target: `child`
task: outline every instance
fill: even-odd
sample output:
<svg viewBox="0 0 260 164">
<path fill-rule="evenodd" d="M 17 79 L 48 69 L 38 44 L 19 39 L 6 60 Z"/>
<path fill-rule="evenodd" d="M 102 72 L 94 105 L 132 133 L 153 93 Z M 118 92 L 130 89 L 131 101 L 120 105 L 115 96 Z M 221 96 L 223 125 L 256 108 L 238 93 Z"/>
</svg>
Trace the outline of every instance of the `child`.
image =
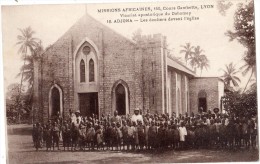
<svg viewBox="0 0 260 164">
<path fill-rule="evenodd" d="M 157 127 L 155 125 L 155 121 L 151 121 L 151 126 L 149 127 L 148 134 L 148 145 L 149 149 L 152 148 L 156 148 L 157 134 Z"/>
<path fill-rule="evenodd" d="M 141 150 L 142 150 L 145 144 L 145 137 L 144 126 L 142 125 L 142 121 L 138 120 L 137 123 L 138 121 L 137 129 L 139 144 L 137 145 L 139 145 Z"/>
<path fill-rule="evenodd" d="M 97 144 L 97 148 L 98 150 L 100 146 L 102 146 L 104 150 L 103 143 L 103 131 L 100 125 L 97 126 L 96 135 Z"/>
<path fill-rule="evenodd" d="M 86 134 L 86 141 L 90 146 L 89 147 L 89 151 L 91 146 L 92 150 L 94 150 L 94 143 L 95 133 L 95 129 L 93 127 L 93 123 L 91 122 L 88 123 L 88 128 Z"/>
<path fill-rule="evenodd" d="M 51 125 L 47 125 L 45 131 L 44 130 L 46 145 L 46 150 L 47 152 L 50 148 L 51 150 L 52 142 L 52 130 L 50 126 Z"/>
<path fill-rule="evenodd" d="M 34 133 L 35 141 L 35 146 L 37 152 L 38 150 L 41 146 L 41 130 L 42 130 L 39 123 L 37 123 L 35 129 Z"/>
<path fill-rule="evenodd" d="M 145 123 L 144 129 L 145 141 L 145 146 L 147 150 L 148 148 L 148 133 L 149 127 L 149 123 L 147 120 Z"/>
<path fill-rule="evenodd" d="M 117 138 L 116 144 L 117 146 L 117 151 L 118 149 L 118 145 L 121 151 L 121 147 L 122 139 L 123 135 L 121 129 L 121 123 L 119 122 L 116 123 Z"/>
<path fill-rule="evenodd" d="M 134 150 L 135 146 L 135 135 L 134 137 L 135 133 L 135 128 L 133 124 L 134 124 L 136 123 L 131 123 L 131 120 L 129 120 L 128 123 L 128 128 L 129 126 L 127 134 L 128 135 L 127 139 L 128 137 L 128 144 L 131 145 L 131 149 Z"/>
<path fill-rule="evenodd" d="M 85 147 L 86 131 L 86 127 L 82 124 L 84 123 L 80 123 L 79 128 L 79 142 L 80 150 L 83 150 Z"/>
<path fill-rule="evenodd" d="M 184 149 L 185 142 L 185 138 L 187 135 L 187 131 L 185 125 L 184 127 L 184 122 L 182 122 L 179 128 L 180 141 L 180 145 L 181 149 Z"/>
<path fill-rule="evenodd" d="M 128 130 L 129 126 L 127 125 L 126 120 L 122 120 L 122 127 L 121 127 L 123 142 L 123 148 L 124 150 L 125 146 L 127 146 L 127 150 L 129 150 L 129 143 L 128 134 Z"/>
<path fill-rule="evenodd" d="M 58 125 L 57 122 L 54 122 L 54 125 L 52 130 L 53 138 L 53 149 L 54 151 L 54 147 L 55 143 L 58 148 L 59 151 L 60 149 L 59 148 L 60 130 Z"/>
<path fill-rule="evenodd" d="M 77 127 L 76 127 L 74 122 L 72 122 L 71 132 L 71 136 L 72 142 L 71 150 L 76 150 L 77 145 L 78 141 L 78 136 L 79 136 Z"/>
</svg>

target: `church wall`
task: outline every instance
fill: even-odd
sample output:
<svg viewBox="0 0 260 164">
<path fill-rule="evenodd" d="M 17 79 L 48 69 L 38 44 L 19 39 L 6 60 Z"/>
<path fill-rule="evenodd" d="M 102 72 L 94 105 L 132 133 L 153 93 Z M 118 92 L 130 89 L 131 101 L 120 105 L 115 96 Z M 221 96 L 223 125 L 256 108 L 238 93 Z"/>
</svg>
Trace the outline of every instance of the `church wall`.
<svg viewBox="0 0 260 164">
<path fill-rule="evenodd" d="M 43 96 L 39 99 L 41 103 L 41 109 L 36 113 L 42 113 L 39 117 L 46 121 L 47 121 L 48 117 L 49 98 L 48 97 L 51 86 L 55 83 L 61 87 L 64 95 L 63 94 L 64 118 L 68 113 L 69 109 L 76 110 L 78 106 L 75 102 L 73 65 L 75 50 L 86 36 L 90 40 L 97 46 L 99 53 L 98 65 L 99 69 L 99 75 L 98 80 L 100 86 L 99 89 L 99 102 L 100 114 L 105 113 L 112 112 L 112 102 L 111 98 L 112 87 L 115 82 L 120 79 L 126 82 L 129 88 L 130 98 L 130 113 L 133 113 L 133 111 L 136 106 L 136 99 L 140 96 L 140 92 L 137 92 L 135 72 L 139 72 L 140 70 L 135 69 L 135 55 L 140 55 L 141 53 L 136 50 L 135 44 L 89 17 L 83 17 L 74 25 L 43 54 L 42 71 L 42 77 L 44 77 L 38 85 L 42 85 L 42 89 L 39 91 Z"/>
<path fill-rule="evenodd" d="M 140 43 L 137 45 L 142 48 L 141 59 L 136 63 L 141 62 L 140 71 L 135 75 L 139 76 L 139 81 L 143 81 L 140 88 L 141 96 L 144 102 L 142 106 L 139 106 L 145 114 L 148 110 L 151 113 L 163 113 L 164 108 L 166 101 L 164 101 L 166 97 L 166 79 L 164 79 L 165 75 L 162 75 L 167 72 L 164 69 L 164 63 L 165 65 L 164 56 L 164 52 L 163 47 L 165 38 L 160 34 L 154 34 L 153 36 L 149 35 L 150 36 L 143 36 Z"/>
<path fill-rule="evenodd" d="M 189 83 L 189 87 L 190 93 L 189 92 L 190 102 L 190 106 L 191 112 L 198 113 L 198 95 L 201 90 L 205 90 L 205 91 L 207 95 L 207 110 L 209 110 L 213 111 L 214 108 L 220 108 L 220 102 L 218 98 L 220 94 L 219 91 L 219 83 L 223 83 L 222 82 L 219 78 L 212 77 L 207 77 L 203 78 L 197 78 L 191 79 Z"/>
<path fill-rule="evenodd" d="M 100 114 L 105 114 L 112 113 L 112 86 L 119 80 L 123 80 L 127 85 L 129 89 L 129 110 L 131 115 L 137 106 L 145 113 L 148 111 L 152 113 L 165 113 L 167 106 L 167 90 L 166 86 L 167 74 L 167 63 L 165 49 L 165 39 L 161 34 L 156 34 L 150 37 L 144 37 L 140 43 L 136 44 L 105 26 L 87 15 L 81 18 L 43 54 L 43 59 L 40 63 L 41 69 L 39 70 L 40 74 L 38 82 L 39 87 L 37 88 L 39 104 L 38 117 L 46 121 L 48 120 L 49 100 L 49 92 L 51 87 L 56 84 L 62 89 L 63 99 L 62 101 L 64 109 L 63 117 L 67 117 L 70 108 L 73 111 L 78 110 L 79 105 L 76 91 L 74 78 L 75 56 L 78 47 L 80 47 L 84 40 L 89 40 L 94 44 L 97 49 L 98 63 L 98 94 Z M 175 72 L 171 73 L 170 81 L 175 87 L 171 87 L 171 100 L 176 99 L 176 85 L 180 88 L 184 88 L 181 85 L 183 77 Z M 172 101 L 171 105 L 172 111 L 177 108 L 176 101 Z"/>
</svg>

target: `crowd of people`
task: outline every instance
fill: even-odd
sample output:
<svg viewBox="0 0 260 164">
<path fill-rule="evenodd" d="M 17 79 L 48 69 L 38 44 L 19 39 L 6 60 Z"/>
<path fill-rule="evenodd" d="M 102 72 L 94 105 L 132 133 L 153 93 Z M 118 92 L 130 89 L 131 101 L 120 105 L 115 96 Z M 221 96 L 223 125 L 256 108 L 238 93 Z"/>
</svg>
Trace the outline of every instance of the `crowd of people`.
<svg viewBox="0 0 260 164">
<path fill-rule="evenodd" d="M 124 116 L 119 116 L 117 111 L 114 111 L 113 115 L 103 115 L 99 118 L 95 115 L 88 117 L 82 117 L 79 111 L 73 112 L 69 111 L 69 116 L 64 119 L 58 113 L 56 118 L 48 121 L 48 123 L 42 125 L 39 123 L 33 125 L 32 137 L 34 145 L 37 150 L 45 147 L 47 151 L 56 149 L 60 150 L 61 146 L 65 150 L 77 151 L 82 150 L 132 150 L 155 149 L 174 149 L 209 148 L 251 148 L 257 148 L 257 118 L 250 116 L 239 116 L 214 113 L 210 112 L 190 115 L 186 114 L 177 116 L 173 113 L 171 117 L 169 114 L 152 114 L 148 113 L 144 115 L 140 115 L 140 110 L 137 108 L 132 116 L 128 115 Z"/>
</svg>

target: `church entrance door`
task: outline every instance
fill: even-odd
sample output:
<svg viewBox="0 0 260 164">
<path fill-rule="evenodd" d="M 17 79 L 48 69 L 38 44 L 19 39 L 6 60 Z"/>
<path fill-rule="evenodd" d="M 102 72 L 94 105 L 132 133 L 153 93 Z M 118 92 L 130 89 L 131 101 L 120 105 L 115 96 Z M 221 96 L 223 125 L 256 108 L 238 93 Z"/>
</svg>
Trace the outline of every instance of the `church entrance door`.
<svg viewBox="0 0 260 164">
<path fill-rule="evenodd" d="M 86 116 L 92 116 L 94 114 L 98 116 L 99 115 L 98 106 L 98 93 L 96 92 L 92 92 L 94 93 L 80 93 L 79 96 L 79 106 L 81 115 L 85 117 Z"/>
<path fill-rule="evenodd" d="M 117 110 L 119 115 L 126 115 L 126 100 L 125 89 L 123 85 L 121 84 L 119 84 L 116 88 L 116 110 Z"/>
</svg>

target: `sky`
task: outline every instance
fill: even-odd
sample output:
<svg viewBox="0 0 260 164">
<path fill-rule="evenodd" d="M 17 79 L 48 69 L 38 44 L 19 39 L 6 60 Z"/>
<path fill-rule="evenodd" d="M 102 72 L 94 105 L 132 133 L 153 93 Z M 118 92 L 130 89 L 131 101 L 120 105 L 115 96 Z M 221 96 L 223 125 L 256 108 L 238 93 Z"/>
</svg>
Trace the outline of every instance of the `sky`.
<svg viewBox="0 0 260 164">
<path fill-rule="evenodd" d="M 166 36 L 168 41 L 169 47 L 174 55 L 184 57 L 184 54 L 179 53 L 181 49 L 180 45 L 184 45 L 189 42 L 194 46 L 200 46 L 204 51 L 210 62 L 210 69 L 202 71 L 202 76 L 207 76 L 214 77 L 224 75 L 220 69 L 225 67 L 225 64 L 234 63 L 238 69 L 243 63 L 242 58 L 246 49 L 236 41 L 230 42 L 228 37 L 224 35 L 227 30 L 233 30 L 233 16 L 239 2 L 245 2 L 245 0 L 239 0 L 233 1 L 233 6 L 227 10 L 226 16 L 222 16 L 217 9 L 215 1 L 206 1 L 202 2 L 185 2 L 144 3 L 100 4 L 52 5 L 30 5 L 8 6 L 2 6 L 2 26 L 3 48 L 4 76 L 4 86 L 5 88 L 12 83 L 20 82 L 20 77 L 16 77 L 23 63 L 20 54 L 17 53 L 19 46 L 15 45 L 17 41 L 17 35 L 20 35 L 18 28 L 24 28 L 30 26 L 36 32 L 35 37 L 40 38 L 44 47 L 54 43 L 60 37 L 79 19 L 83 16 L 86 12 L 102 23 L 108 26 L 119 33 L 129 38 L 131 38 L 133 32 L 140 28 L 145 35 L 160 33 Z M 201 18 L 197 21 L 161 22 L 152 22 L 146 23 L 140 22 L 107 24 L 105 20 L 119 18 L 119 13 L 98 13 L 96 9 L 105 9 L 133 7 L 139 7 L 156 6 L 167 7 L 193 5 L 199 6 L 205 4 L 214 5 L 214 9 L 206 9 L 193 11 L 193 15 Z M 249 75 L 245 76 L 238 74 L 241 80 L 240 87 L 244 87 L 248 79 Z"/>
</svg>

